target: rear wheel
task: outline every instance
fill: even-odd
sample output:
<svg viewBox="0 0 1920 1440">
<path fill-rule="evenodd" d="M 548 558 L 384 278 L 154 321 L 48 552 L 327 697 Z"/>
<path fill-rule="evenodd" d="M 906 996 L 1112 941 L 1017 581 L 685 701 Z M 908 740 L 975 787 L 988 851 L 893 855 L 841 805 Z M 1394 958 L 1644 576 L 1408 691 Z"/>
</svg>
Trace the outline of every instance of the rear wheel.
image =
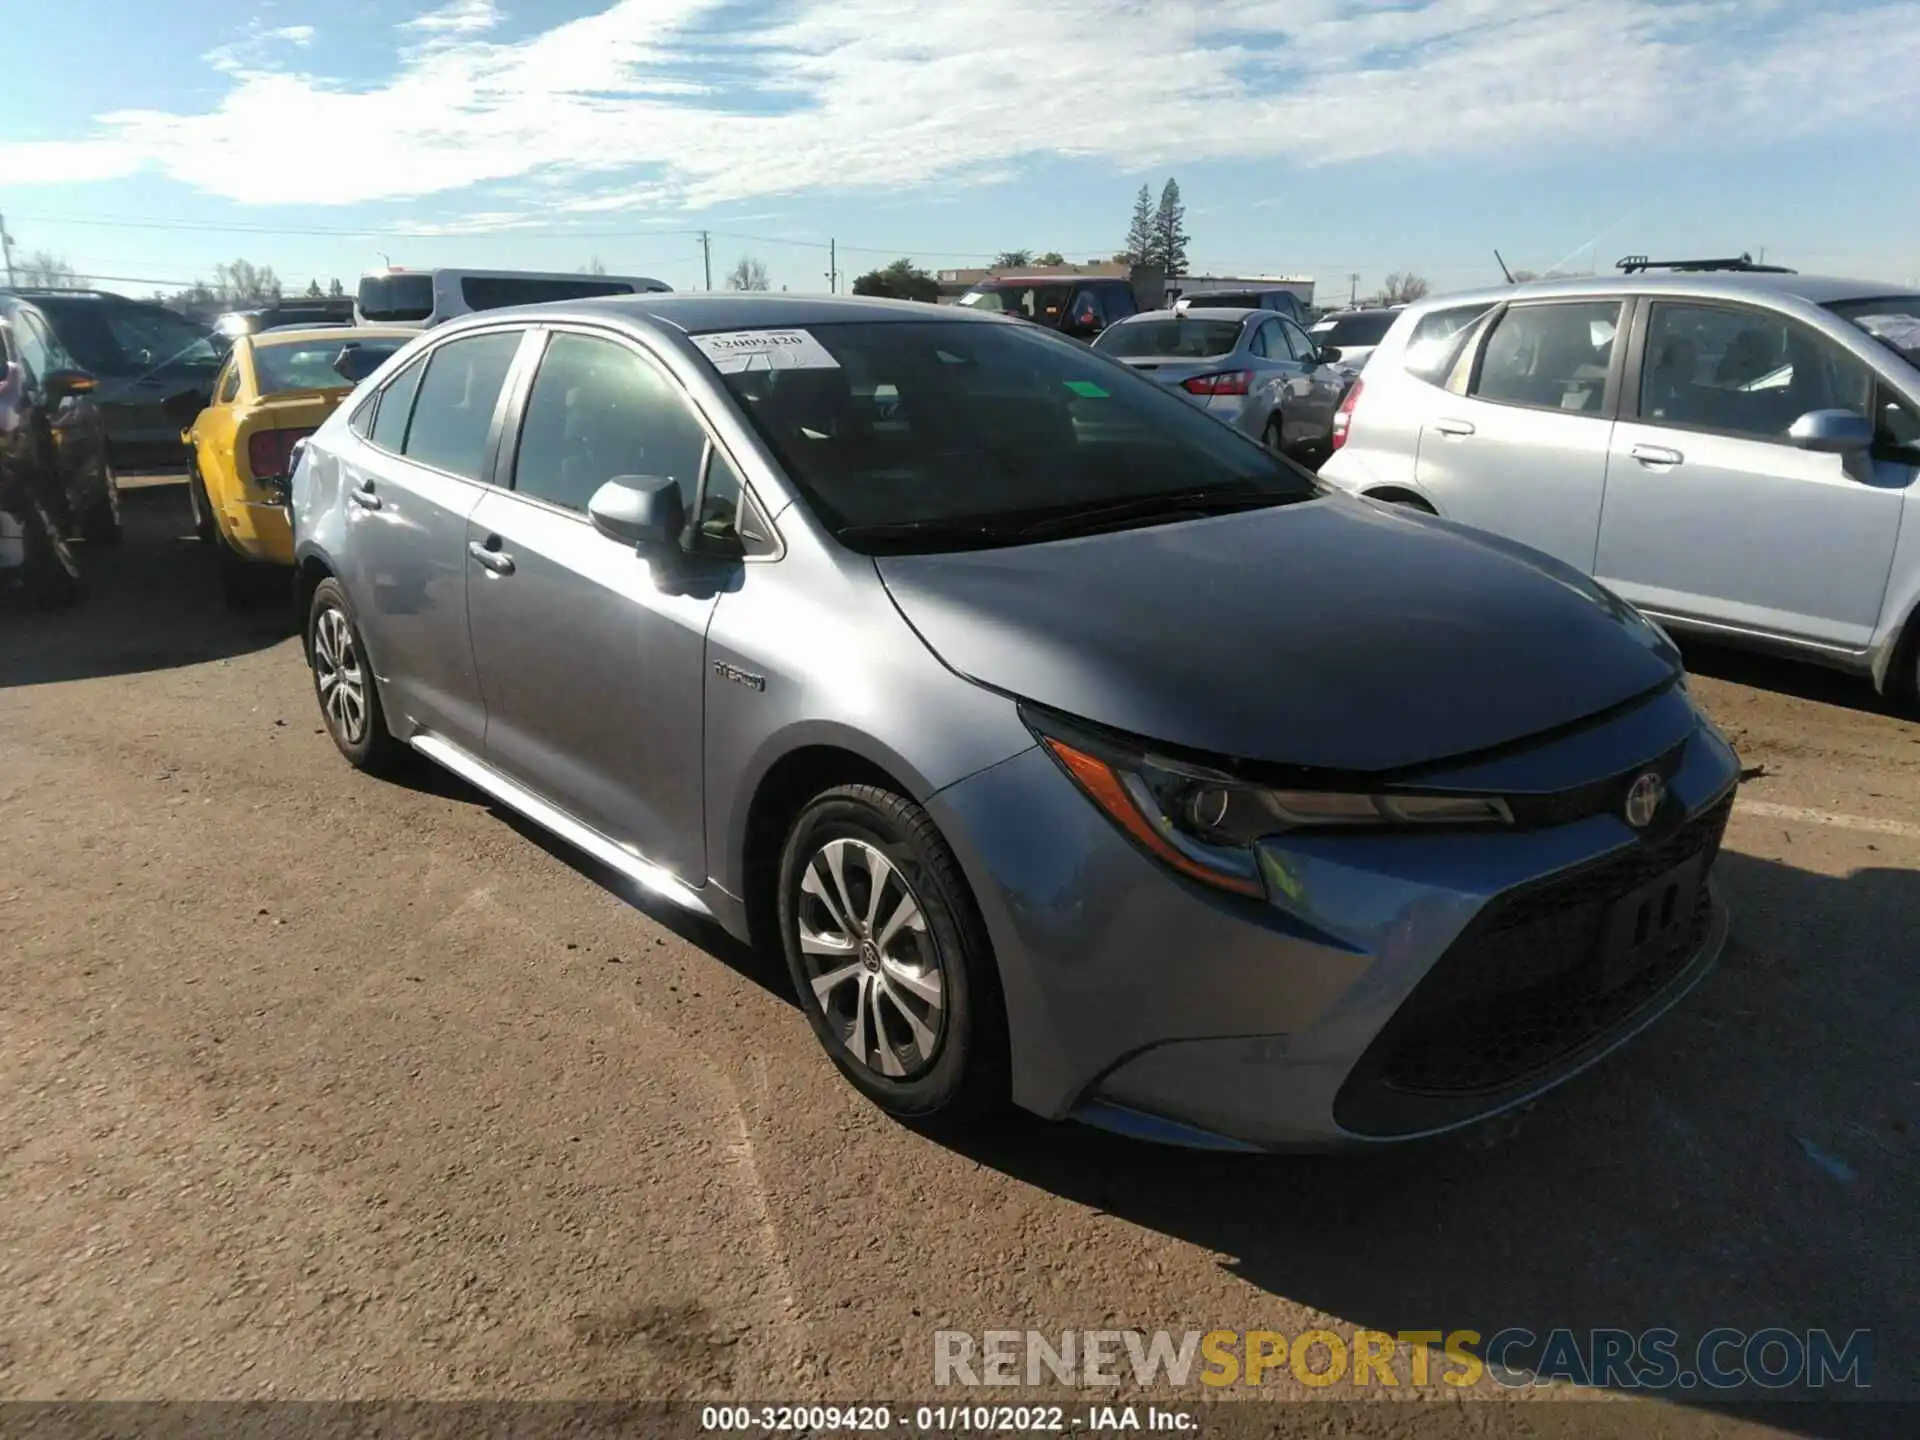
<svg viewBox="0 0 1920 1440">
<path fill-rule="evenodd" d="M 201 476 L 196 463 L 190 463 L 188 473 L 188 491 L 196 538 L 204 544 L 211 544 L 217 541 L 213 511 Z"/>
<path fill-rule="evenodd" d="M 956 859 L 925 810 L 903 796 L 869 784 L 830 788 L 807 805 L 789 832 L 780 869 L 780 923 L 789 971 L 808 1021 L 835 1064 L 853 1085 L 895 1117 L 954 1123 L 977 1119 L 998 1109 L 1008 1094 L 1008 1064 L 1004 1013 L 992 951 Z"/>
<path fill-rule="evenodd" d="M 123 537 L 123 523 L 117 479 L 110 465 L 102 462 L 101 492 L 90 501 L 79 516 L 79 529 L 83 537 L 91 543 L 102 545 L 118 544 Z"/>
<path fill-rule="evenodd" d="M 79 565 L 57 522 L 44 503 L 35 496 L 25 500 L 20 520 L 24 531 L 23 587 L 33 603 L 53 607 L 60 607 L 76 603 L 84 592 Z"/>
<path fill-rule="evenodd" d="M 405 749 L 386 728 L 378 691 L 364 652 L 353 611 L 345 591 L 336 579 L 328 576 L 315 589 L 308 611 L 306 645 L 315 689 L 327 730 L 341 752 L 358 769 L 382 773 L 396 766 Z"/>
</svg>

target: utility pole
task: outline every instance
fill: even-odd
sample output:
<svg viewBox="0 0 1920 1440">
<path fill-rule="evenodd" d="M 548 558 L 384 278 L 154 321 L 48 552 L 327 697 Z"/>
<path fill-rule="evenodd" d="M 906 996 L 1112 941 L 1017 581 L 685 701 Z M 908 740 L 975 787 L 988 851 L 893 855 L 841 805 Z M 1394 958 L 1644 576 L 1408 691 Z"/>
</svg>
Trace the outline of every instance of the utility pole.
<svg viewBox="0 0 1920 1440">
<path fill-rule="evenodd" d="M 837 294 L 837 239 L 830 238 L 829 244 L 830 256 L 830 267 L 826 277 L 829 281 L 830 294 Z"/>
<path fill-rule="evenodd" d="M 699 233 L 703 252 L 703 268 L 705 280 L 705 290 L 712 291 L 711 270 L 711 252 L 709 231 L 703 230 Z"/>
<path fill-rule="evenodd" d="M 1357 306 L 1357 285 L 1360 277 L 1357 272 L 1350 275 L 1350 306 Z"/>
<path fill-rule="evenodd" d="M 4 266 L 6 274 L 6 284 L 9 289 L 13 288 L 15 281 L 15 273 L 11 250 L 12 236 L 7 232 L 3 214 L 0 216 L 0 255 L 4 255 Z"/>
</svg>

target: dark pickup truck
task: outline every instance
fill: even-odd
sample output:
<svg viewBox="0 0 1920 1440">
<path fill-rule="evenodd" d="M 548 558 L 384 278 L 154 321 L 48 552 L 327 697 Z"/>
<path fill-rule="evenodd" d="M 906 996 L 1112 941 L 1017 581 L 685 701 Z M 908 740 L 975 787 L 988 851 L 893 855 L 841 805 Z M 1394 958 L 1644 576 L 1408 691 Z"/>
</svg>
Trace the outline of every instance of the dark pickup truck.
<svg viewBox="0 0 1920 1440">
<path fill-rule="evenodd" d="M 957 300 L 959 305 L 978 310 L 1011 314 L 1090 343 L 1109 325 L 1157 305 L 1158 299 L 1145 304 L 1133 281 L 1123 277 L 1048 273 L 1032 275 L 999 275 L 979 281 Z"/>
</svg>

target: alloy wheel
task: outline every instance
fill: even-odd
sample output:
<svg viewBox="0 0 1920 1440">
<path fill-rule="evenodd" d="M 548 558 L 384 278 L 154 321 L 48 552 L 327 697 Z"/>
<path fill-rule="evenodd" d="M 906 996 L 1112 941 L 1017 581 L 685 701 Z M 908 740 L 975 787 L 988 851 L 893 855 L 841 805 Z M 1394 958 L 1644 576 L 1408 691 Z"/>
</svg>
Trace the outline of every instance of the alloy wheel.
<svg viewBox="0 0 1920 1440">
<path fill-rule="evenodd" d="M 937 1056 L 946 1025 L 946 977 L 938 945 L 928 927 L 922 905 L 904 873 L 873 844 L 855 837 L 826 840 L 803 869 L 796 912 L 799 946 L 810 992 L 807 999 L 819 1009 L 842 1044 L 863 1066 L 891 1080 L 911 1080 L 927 1072 Z"/>
<path fill-rule="evenodd" d="M 331 607 L 322 610 L 313 624 L 312 661 L 317 690 L 328 722 L 340 740 L 349 745 L 357 745 L 364 735 L 367 719 L 366 677 L 349 619 L 341 610 Z"/>
</svg>

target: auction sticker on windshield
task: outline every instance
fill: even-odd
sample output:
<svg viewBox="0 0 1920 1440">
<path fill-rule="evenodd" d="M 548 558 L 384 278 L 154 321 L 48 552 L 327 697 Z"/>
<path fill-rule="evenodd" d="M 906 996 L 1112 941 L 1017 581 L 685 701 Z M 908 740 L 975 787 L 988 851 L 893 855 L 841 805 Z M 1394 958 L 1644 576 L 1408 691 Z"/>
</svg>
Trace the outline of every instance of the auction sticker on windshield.
<svg viewBox="0 0 1920 1440">
<path fill-rule="evenodd" d="M 841 368 L 832 354 L 806 330 L 754 330 L 698 335 L 689 337 L 722 374 L 765 369 L 828 369 Z"/>
</svg>

